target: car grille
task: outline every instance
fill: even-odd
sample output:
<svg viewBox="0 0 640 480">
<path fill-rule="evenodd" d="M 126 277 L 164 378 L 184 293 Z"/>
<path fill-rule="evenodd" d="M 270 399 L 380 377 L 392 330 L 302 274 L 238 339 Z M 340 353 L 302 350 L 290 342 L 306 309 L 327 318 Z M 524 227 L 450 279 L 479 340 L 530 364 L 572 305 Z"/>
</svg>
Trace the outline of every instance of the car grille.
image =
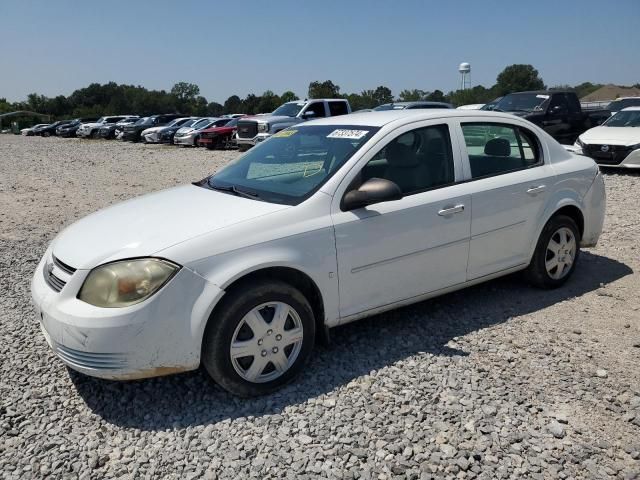
<svg viewBox="0 0 640 480">
<path fill-rule="evenodd" d="M 596 161 L 596 163 L 603 165 L 619 165 L 629 154 L 633 150 L 629 147 L 616 145 L 607 145 L 609 151 L 603 152 L 602 149 L 603 145 L 599 144 L 595 144 L 591 145 L 585 145 L 583 149 L 585 153 Z"/>
<path fill-rule="evenodd" d="M 122 369 L 126 367 L 126 360 L 123 354 L 115 353 L 93 353 L 80 351 L 67 347 L 55 342 L 53 346 L 55 353 L 66 363 L 74 367 L 89 369 L 104 370 L 111 370 Z"/>
<path fill-rule="evenodd" d="M 253 121 L 239 121 L 237 129 L 237 136 L 240 138 L 254 138 L 257 134 L 257 122 Z"/>
<path fill-rule="evenodd" d="M 43 270 L 44 276 L 46 282 L 54 291 L 59 292 L 63 289 L 67 282 L 54 273 L 54 267 L 55 267 L 71 277 L 76 271 L 76 269 L 62 262 L 54 256 L 52 256 L 53 263 L 45 263 L 44 272 Z"/>
</svg>

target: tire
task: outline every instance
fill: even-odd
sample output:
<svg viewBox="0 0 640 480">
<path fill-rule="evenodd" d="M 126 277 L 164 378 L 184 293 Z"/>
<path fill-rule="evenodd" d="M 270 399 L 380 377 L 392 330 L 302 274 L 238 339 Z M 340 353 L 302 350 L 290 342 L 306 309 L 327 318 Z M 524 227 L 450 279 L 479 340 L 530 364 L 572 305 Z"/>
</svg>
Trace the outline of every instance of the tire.
<svg viewBox="0 0 640 480">
<path fill-rule="evenodd" d="M 240 152 L 245 152 L 249 150 L 250 148 L 250 146 L 244 145 L 239 145 L 238 148 Z"/>
<path fill-rule="evenodd" d="M 576 222 L 570 217 L 563 215 L 556 215 L 549 220 L 543 229 L 537 243 L 531 262 L 525 271 L 525 276 L 530 283 L 537 287 L 547 289 L 557 288 L 564 284 L 571 276 L 579 259 L 580 251 L 580 233 Z"/>
<path fill-rule="evenodd" d="M 241 283 L 237 288 L 226 294 L 221 303 L 209 320 L 203 339 L 202 362 L 206 370 L 216 383 L 231 393 L 243 397 L 252 397 L 270 393 L 284 386 L 301 372 L 312 351 L 315 339 L 315 320 L 310 304 L 301 292 L 285 282 L 261 280 L 254 283 Z M 271 327 L 276 312 L 288 309 L 284 321 Z M 232 343 L 241 343 L 245 349 L 232 359 Z M 250 328 L 249 323 L 256 326 Z"/>
<path fill-rule="evenodd" d="M 50 137 L 51 135 L 51 133 L 49 132 L 45 132 L 41 135 L 44 137 Z"/>
<path fill-rule="evenodd" d="M 89 136 L 92 139 L 97 139 L 98 137 L 98 132 L 94 130 L 92 131 L 91 132 Z"/>
</svg>

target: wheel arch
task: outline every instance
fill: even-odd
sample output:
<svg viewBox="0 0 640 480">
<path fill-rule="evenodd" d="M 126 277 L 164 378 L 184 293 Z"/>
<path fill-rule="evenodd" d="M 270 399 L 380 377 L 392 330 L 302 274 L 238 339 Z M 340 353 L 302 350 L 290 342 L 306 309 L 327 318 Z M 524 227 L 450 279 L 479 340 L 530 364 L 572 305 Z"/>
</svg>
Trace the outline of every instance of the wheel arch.
<svg viewBox="0 0 640 480">
<path fill-rule="evenodd" d="M 220 287 L 225 291 L 225 295 L 234 290 L 240 288 L 246 284 L 265 279 L 282 281 L 298 289 L 305 297 L 309 302 L 312 308 L 316 329 L 316 337 L 321 341 L 328 342 L 328 330 L 325 321 L 325 300 L 321 290 L 318 285 L 309 274 L 297 268 L 279 265 L 272 265 L 270 266 L 264 266 L 248 271 L 240 273 L 231 279 L 224 285 Z M 220 309 L 224 307 L 224 295 L 215 305 L 207 319 L 206 324 L 213 320 Z"/>
<path fill-rule="evenodd" d="M 557 215 L 566 215 L 573 219 L 578 226 L 581 238 L 585 229 L 585 216 L 583 207 L 576 196 L 571 195 L 563 197 L 556 201 L 550 203 L 537 227 L 536 234 L 531 240 L 529 259 L 531 259 L 543 229 L 550 219 Z"/>
</svg>

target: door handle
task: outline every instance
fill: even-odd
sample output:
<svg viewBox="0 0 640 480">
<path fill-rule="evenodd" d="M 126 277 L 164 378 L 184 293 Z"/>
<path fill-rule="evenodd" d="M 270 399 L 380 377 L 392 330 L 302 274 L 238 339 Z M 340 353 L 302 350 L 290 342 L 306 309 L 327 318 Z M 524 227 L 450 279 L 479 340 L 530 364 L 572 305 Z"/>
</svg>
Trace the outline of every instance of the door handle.
<svg viewBox="0 0 640 480">
<path fill-rule="evenodd" d="M 448 206 L 438 211 L 438 215 L 441 216 L 447 216 L 452 214 L 459 213 L 464 211 L 464 205 L 462 204 L 457 204 L 459 205 L 452 206 Z"/>
<path fill-rule="evenodd" d="M 535 195 L 542 192 L 546 189 L 546 186 L 544 185 L 539 185 L 537 186 L 532 186 L 529 188 L 528 188 L 526 192 L 531 195 Z"/>
</svg>

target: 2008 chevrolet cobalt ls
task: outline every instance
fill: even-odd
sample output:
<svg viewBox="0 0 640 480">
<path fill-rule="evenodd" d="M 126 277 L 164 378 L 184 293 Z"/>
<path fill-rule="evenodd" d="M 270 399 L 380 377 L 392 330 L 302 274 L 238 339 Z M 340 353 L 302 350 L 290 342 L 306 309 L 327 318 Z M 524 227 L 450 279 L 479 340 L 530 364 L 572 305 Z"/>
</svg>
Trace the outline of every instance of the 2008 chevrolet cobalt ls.
<svg viewBox="0 0 640 480">
<path fill-rule="evenodd" d="M 37 268 L 32 283 L 32 294 L 42 329 L 53 351 L 70 367 L 89 375 L 112 379 L 133 379 L 195 369 L 202 363 L 216 382 L 235 395 L 250 396 L 273 391 L 301 372 L 317 337 L 330 327 L 524 269 L 530 282 L 546 289 L 560 286 L 572 275 L 582 247 L 595 246 L 601 232 L 605 208 L 604 182 L 593 160 L 569 153 L 541 129 L 512 115 L 490 112 L 416 110 L 363 113 L 311 121 L 279 132 L 215 174 L 197 183 L 154 193 L 101 210 L 71 225 L 54 239 Z"/>
</svg>

